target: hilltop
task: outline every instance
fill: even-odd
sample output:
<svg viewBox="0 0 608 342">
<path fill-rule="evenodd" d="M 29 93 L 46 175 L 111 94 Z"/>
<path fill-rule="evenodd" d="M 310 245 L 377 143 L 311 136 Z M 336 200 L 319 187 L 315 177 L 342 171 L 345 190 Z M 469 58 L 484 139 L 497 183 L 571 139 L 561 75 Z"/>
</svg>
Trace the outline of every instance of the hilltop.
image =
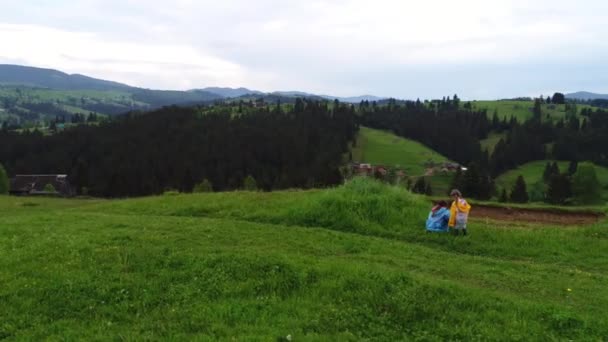
<svg viewBox="0 0 608 342">
<path fill-rule="evenodd" d="M 580 92 L 570 93 L 565 95 L 567 99 L 584 100 L 592 100 L 599 99 L 608 100 L 608 94 L 601 94 L 584 91 L 578 91 Z"/>
</svg>

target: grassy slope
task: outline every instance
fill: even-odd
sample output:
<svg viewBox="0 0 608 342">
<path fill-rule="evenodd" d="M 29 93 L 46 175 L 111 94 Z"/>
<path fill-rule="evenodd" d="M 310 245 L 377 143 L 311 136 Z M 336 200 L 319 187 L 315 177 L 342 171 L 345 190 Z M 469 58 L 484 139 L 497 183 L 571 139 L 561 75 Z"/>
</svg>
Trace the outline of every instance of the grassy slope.
<svg viewBox="0 0 608 342">
<path fill-rule="evenodd" d="M 505 133 L 501 133 L 491 132 L 486 139 L 484 139 L 480 141 L 482 149 L 487 149 L 490 154 L 490 156 L 494 149 L 494 148 L 499 141 L 501 139 L 505 138 L 506 134 Z"/>
<path fill-rule="evenodd" d="M 422 224 L 428 207 L 425 201 L 406 192 L 359 179 L 345 188 L 327 191 L 183 195 L 116 201 L 77 201 L 0 198 L 0 296 L 5 304 L 0 306 L 0 336 L 18 339 L 207 339 L 272 340 L 291 334 L 295 340 L 419 339 L 424 340 L 536 340 L 579 339 L 602 340 L 608 337 L 606 276 L 608 269 L 603 251 L 608 248 L 608 235 L 602 225 L 569 229 L 546 227 L 531 229 L 472 221 L 468 238 L 423 233 Z"/>
<path fill-rule="evenodd" d="M 512 116 L 516 117 L 520 121 L 524 121 L 532 116 L 532 110 L 534 103 L 530 101 L 473 101 L 472 104 L 474 109 L 487 109 L 488 115 L 491 119 L 495 110 L 497 111 L 500 119 L 503 119 L 505 117 L 509 118 Z"/>
<path fill-rule="evenodd" d="M 353 150 L 353 160 L 361 162 L 394 166 L 398 165 L 404 168 L 408 174 L 416 176 L 423 175 L 425 171 L 424 164 L 427 160 L 440 161 L 447 161 L 447 158 L 427 147 L 415 141 L 399 137 L 391 133 L 379 130 L 372 129 L 365 127 L 361 127 L 358 140 L 357 145 Z"/>
<path fill-rule="evenodd" d="M 542 160 L 540 161 L 536 161 L 525 164 L 513 170 L 511 170 L 499 176 L 496 180 L 496 184 L 498 188 L 505 188 L 510 190 L 519 175 L 523 175 L 527 185 L 531 185 L 541 180 L 547 160 Z M 597 166 L 595 168 L 598 178 L 604 189 L 604 193 L 608 188 L 608 168 Z M 565 161 L 557 161 L 561 172 L 566 172 L 570 162 Z M 608 193 L 603 196 L 608 198 Z"/>
<path fill-rule="evenodd" d="M 532 117 L 532 110 L 534 106 L 534 101 L 522 101 L 501 100 L 497 101 L 473 101 L 471 102 L 474 108 L 479 109 L 487 109 L 488 117 L 491 118 L 496 110 L 500 119 L 507 117 L 508 119 L 512 116 L 516 117 L 518 121 L 522 122 Z M 565 118 L 565 105 L 560 105 L 542 104 L 543 119 L 545 119 L 547 114 L 549 114 L 550 118 L 554 121 Z M 577 105 L 577 109 L 580 114 L 583 108 L 590 108 L 594 109 L 594 107 L 587 105 Z"/>
</svg>

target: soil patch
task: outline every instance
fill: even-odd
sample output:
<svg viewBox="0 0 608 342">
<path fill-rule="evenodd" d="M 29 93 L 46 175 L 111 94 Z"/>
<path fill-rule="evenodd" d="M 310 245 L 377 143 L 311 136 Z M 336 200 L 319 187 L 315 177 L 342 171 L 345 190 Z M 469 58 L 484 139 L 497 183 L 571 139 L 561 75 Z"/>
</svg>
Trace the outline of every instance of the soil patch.
<svg viewBox="0 0 608 342">
<path fill-rule="evenodd" d="M 601 219 L 605 217 L 603 214 L 590 212 L 575 212 L 555 210 L 545 209 L 533 209 L 517 208 L 501 207 L 478 205 L 474 205 L 471 214 L 472 218 L 486 218 L 501 221 L 512 221 L 536 223 L 543 223 L 561 225 L 579 225 L 592 224 L 597 222 Z"/>
</svg>

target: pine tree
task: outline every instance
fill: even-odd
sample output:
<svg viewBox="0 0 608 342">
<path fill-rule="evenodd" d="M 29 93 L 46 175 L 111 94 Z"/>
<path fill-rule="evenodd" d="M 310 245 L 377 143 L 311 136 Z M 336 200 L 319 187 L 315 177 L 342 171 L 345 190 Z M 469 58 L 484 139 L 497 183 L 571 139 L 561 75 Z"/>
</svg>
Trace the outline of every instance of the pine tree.
<svg viewBox="0 0 608 342">
<path fill-rule="evenodd" d="M 452 180 L 450 189 L 463 189 L 464 181 L 463 173 L 461 169 L 462 168 L 458 168 Z M 447 190 L 450 191 L 452 190 Z"/>
<path fill-rule="evenodd" d="M 571 183 L 570 178 L 565 175 L 559 174 L 553 174 L 550 179 L 546 196 L 546 202 L 553 204 L 562 204 L 566 203 L 566 200 L 571 197 Z"/>
<path fill-rule="evenodd" d="M 492 122 L 492 129 L 495 130 L 500 130 L 500 121 L 498 116 L 498 112 L 495 108 L 493 115 Z"/>
<path fill-rule="evenodd" d="M 555 175 L 560 175 L 561 173 L 558 165 L 557 162 L 553 162 L 551 166 L 550 176 Z"/>
<path fill-rule="evenodd" d="M 9 186 L 10 188 L 8 176 L 2 164 L 0 164 L 0 195 L 4 195 L 9 193 Z"/>
<path fill-rule="evenodd" d="M 587 131 L 588 127 L 588 123 L 587 118 L 584 118 L 580 128 L 580 130 L 584 132 Z"/>
<path fill-rule="evenodd" d="M 573 175 L 577 172 L 578 166 L 578 162 L 575 160 L 571 160 L 573 161 L 570 161 L 568 169 L 568 173 L 571 177 Z"/>
<path fill-rule="evenodd" d="M 502 191 L 501 195 L 498 202 L 505 203 L 508 201 L 508 195 L 506 189 L 503 188 Z"/>
<path fill-rule="evenodd" d="M 556 92 L 556 94 L 555 92 L 551 101 L 555 104 L 564 104 L 565 102 L 565 95 L 562 93 L 560 93 Z"/>
<path fill-rule="evenodd" d="M 534 121 L 540 122 L 542 115 L 541 104 L 541 100 L 537 99 L 535 102 L 533 110 L 533 117 Z"/>
<path fill-rule="evenodd" d="M 525 181 L 522 175 L 518 176 L 518 177 L 511 193 L 511 201 L 517 203 L 526 203 L 530 200 L 528 195 Z"/>
<path fill-rule="evenodd" d="M 543 181 L 547 183 L 549 182 L 550 178 L 552 173 L 551 164 L 550 162 L 547 162 L 543 173 Z"/>
<path fill-rule="evenodd" d="M 479 198 L 481 191 L 481 181 L 480 172 L 479 168 L 476 163 L 471 163 L 468 168 L 468 169 L 464 175 L 464 181 L 462 187 L 453 187 L 453 189 L 460 189 L 470 197 Z"/>
</svg>

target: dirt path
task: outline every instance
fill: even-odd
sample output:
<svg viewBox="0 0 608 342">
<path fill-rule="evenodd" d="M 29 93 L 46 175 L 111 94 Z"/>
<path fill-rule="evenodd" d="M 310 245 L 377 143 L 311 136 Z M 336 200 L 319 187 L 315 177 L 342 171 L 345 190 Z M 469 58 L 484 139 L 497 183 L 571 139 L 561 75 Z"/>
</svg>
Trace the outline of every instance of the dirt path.
<svg viewBox="0 0 608 342">
<path fill-rule="evenodd" d="M 534 209 L 514 208 L 498 207 L 479 205 L 473 205 L 473 209 L 471 213 L 472 218 L 477 219 L 483 219 L 488 218 L 493 220 L 504 221 L 526 222 L 533 223 L 544 223 L 562 225 L 580 225 L 596 223 L 605 216 L 601 214 L 589 212 L 573 212 L 545 209 Z"/>
</svg>

